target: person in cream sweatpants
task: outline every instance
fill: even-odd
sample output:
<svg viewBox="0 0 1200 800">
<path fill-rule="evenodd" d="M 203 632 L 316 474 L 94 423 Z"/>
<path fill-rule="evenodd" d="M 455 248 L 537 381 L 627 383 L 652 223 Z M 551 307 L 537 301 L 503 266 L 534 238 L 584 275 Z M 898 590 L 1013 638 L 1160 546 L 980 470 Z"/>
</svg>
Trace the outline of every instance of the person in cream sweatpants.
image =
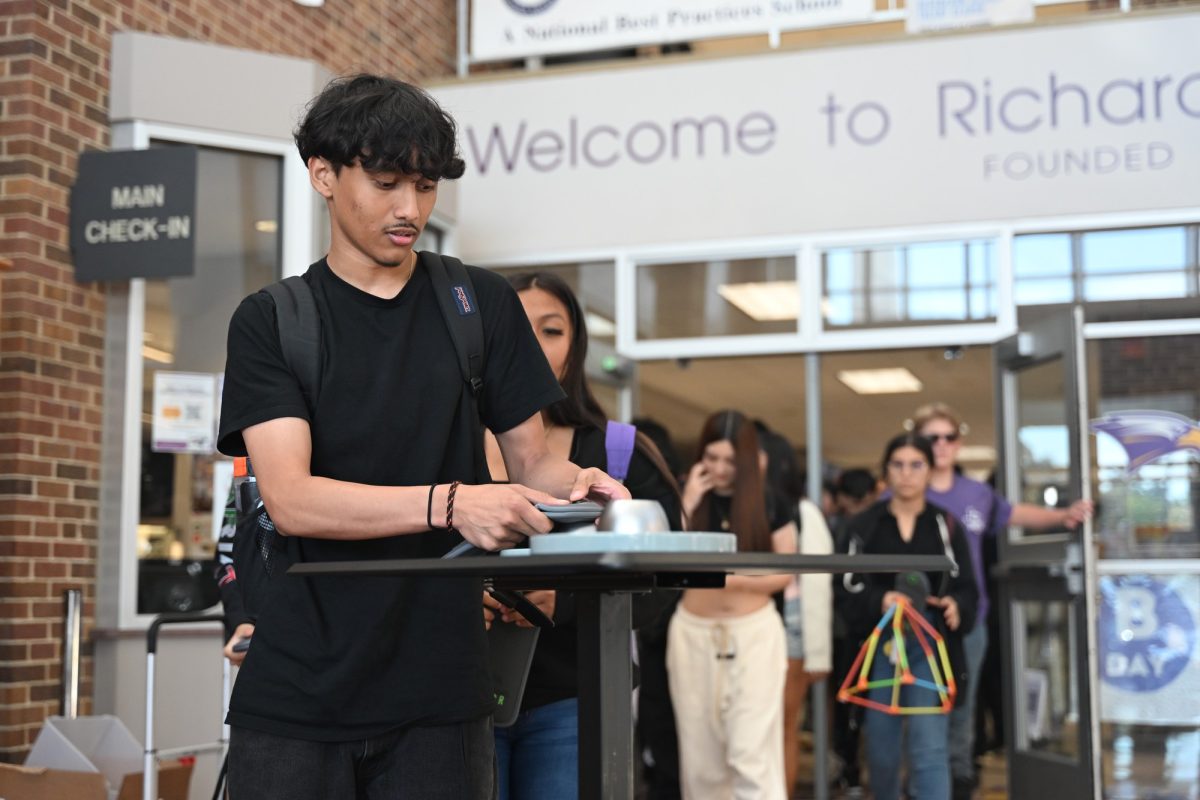
<svg viewBox="0 0 1200 800">
<path fill-rule="evenodd" d="M 783 751 L 782 700 L 787 670 L 787 658 L 784 628 L 774 603 L 770 602 L 752 613 L 732 618 L 704 618 L 679 607 L 670 622 L 667 655 L 669 684 L 677 721 L 683 797 L 687 800 L 786 800 Z"/>
</svg>

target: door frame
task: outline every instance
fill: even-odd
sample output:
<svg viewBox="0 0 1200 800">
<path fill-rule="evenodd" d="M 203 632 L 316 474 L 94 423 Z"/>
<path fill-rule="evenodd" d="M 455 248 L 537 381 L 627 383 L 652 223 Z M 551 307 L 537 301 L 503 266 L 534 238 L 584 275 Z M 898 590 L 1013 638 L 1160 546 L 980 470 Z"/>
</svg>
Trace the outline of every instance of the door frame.
<svg viewBox="0 0 1200 800">
<path fill-rule="evenodd" d="M 1102 797 L 1096 636 L 1096 556 L 1092 541 L 1092 524 L 1089 519 L 1074 532 L 1026 537 L 1010 527 L 1000 533 L 998 567 L 1002 657 L 1009 678 L 1004 681 L 1009 792 L 1014 796 L 1052 795 L 1067 800 Z M 1023 327 L 1016 335 L 995 345 L 995 371 L 998 462 L 1004 465 L 999 487 L 1013 504 L 1019 501 L 1020 460 L 1017 456 L 1017 378 L 1023 370 L 1061 360 L 1063 368 L 1063 401 L 1069 451 L 1069 493 L 1074 497 L 1091 500 L 1091 484 L 1085 473 L 1090 462 L 1090 441 L 1087 436 L 1086 347 L 1083 306 L 1074 305 L 1060 315 Z M 1030 751 L 1028 744 L 1025 656 L 1027 651 L 1024 602 L 1063 602 L 1069 610 L 1068 660 L 1072 682 L 1068 689 L 1078 719 L 1075 756 Z"/>
</svg>

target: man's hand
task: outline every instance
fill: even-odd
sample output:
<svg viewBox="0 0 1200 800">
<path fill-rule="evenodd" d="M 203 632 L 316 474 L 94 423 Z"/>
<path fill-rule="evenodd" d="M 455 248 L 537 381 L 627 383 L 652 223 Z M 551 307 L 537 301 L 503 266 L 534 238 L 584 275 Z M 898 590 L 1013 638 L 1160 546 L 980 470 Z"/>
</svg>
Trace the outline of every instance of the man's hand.
<svg viewBox="0 0 1200 800">
<path fill-rule="evenodd" d="M 949 596 L 941 597 L 929 596 L 927 600 L 928 605 L 941 608 L 943 609 L 943 615 L 948 628 L 952 631 L 957 631 L 961 622 L 959 608 L 955 599 Z"/>
<path fill-rule="evenodd" d="M 453 526 L 467 541 L 483 550 L 494 551 L 512 547 L 524 541 L 525 537 L 549 532 L 553 526 L 552 522 L 534 507 L 534 503 L 561 504 L 565 502 L 545 493 L 518 484 L 496 485 L 464 485 L 457 488 L 453 517 Z"/>
<path fill-rule="evenodd" d="M 233 634 L 225 645 L 223 649 L 224 656 L 235 666 L 240 666 L 245 658 L 247 651 L 235 652 L 232 649 L 233 645 L 239 641 L 252 637 L 256 625 L 248 623 L 244 623 L 237 626 Z"/>
<path fill-rule="evenodd" d="M 529 601 L 545 614 L 548 618 L 553 619 L 556 600 L 556 590 L 537 590 L 524 593 L 525 597 Z M 505 622 L 515 623 L 520 627 L 528 628 L 535 627 L 522 614 L 503 606 L 504 610 L 501 618 Z"/>
<path fill-rule="evenodd" d="M 489 630 L 498 617 L 503 623 L 514 623 L 519 627 L 530 628 L 535 627 L 524 616 L 498 601 L 485 590 L 483 598 L 485 629 Z M 538 590 L 524 593 L 525 598 L 545 614 L 548 618 L 553 619 L 557 593 L 553 590 Z"/>
<path fill-rule="evenodd" d="M 1085 500 L 1077 500 L 1068 507 L 1065 511 L 1063 525 L 1068 529 L 1073 530 L 1080 524 L 1091 517 L 1093 512 L 1093 505 L 1091 501 Z"/>
<path fill-rule="evenodd" d="M 618 499 L 630 499 L 631 495 L 625 486 L 601 470 L 596 468 L 580 469 L 575 479 L 569 497 L 572 502 L 589 498 L 605 502 Z"/>
<path fill-rule="evenodd" d="M 501 604 L 486 591 L 484 591 L 482 599 L 483 603 L 483 614 L 485 626 L 485 630 L 489 630 L 499 614 L 504 613 L 505 607 Z"/>
</svg>

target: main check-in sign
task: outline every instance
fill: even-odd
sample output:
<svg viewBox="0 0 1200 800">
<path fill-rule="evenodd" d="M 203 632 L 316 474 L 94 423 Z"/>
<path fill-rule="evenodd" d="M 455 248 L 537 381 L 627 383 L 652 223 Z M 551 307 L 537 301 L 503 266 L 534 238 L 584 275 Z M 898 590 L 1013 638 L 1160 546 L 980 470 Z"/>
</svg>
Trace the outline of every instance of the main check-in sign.
<svg viewBox="0 0 1200 800">
<path fill-rule="evenodd" d="M 80 158 L 78 178 L 71 195 L 70 242 L 78 281 L 189 276 L 195 271 L 196 150 L 185 146 L 148 150 L 83 153 Z"/>
</svg>

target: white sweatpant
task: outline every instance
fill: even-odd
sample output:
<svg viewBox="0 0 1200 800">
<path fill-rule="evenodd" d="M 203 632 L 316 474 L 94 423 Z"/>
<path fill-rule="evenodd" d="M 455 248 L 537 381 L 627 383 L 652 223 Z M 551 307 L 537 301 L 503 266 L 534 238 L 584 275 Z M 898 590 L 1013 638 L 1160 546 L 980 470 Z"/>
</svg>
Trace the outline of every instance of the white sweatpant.
<svg viewBox="0 0 1200 800">
<path fill-rule="evenodd" d="M 669 685 L 677 723 L 682 793 L 685 800 L 786 800 L 782 721 L 787 662 L 784 625 L 772 602 L 761 609 L 742 617 L 719 619 L 699 617 L 678 606 L 669 625 L 667 658 Z"/>
</svg>

